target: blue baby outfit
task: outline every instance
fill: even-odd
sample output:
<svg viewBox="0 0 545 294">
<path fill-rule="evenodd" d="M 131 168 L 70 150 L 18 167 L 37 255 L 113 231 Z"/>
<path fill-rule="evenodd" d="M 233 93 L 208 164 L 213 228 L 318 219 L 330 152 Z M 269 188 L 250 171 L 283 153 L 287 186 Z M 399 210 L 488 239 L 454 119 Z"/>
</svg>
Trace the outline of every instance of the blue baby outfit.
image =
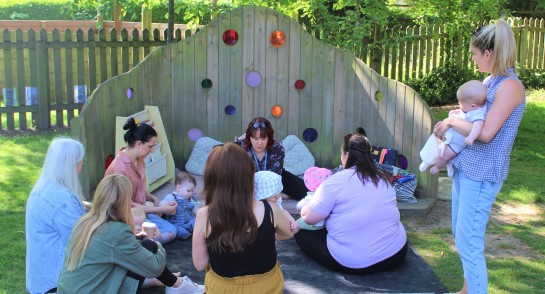
<svg viewBox="0 0 545 294">
<path fill-rule="evenodd" d="M 174 192 L 167 195 L 163 200 L 163 202 L 173 201 L 172 200 L 177 202 L 178 206 L 175 214 L 166 216 L 166 219 L 176 227 L 177 231 L 176 238 L 183 239 L 183 240 L 188 239 L 191 235 L 194 227 L 195 221 L 195 217 L 193 211 L 195 204 L 193 198 L 185 199 L 181 196 Z"/>
</svg>

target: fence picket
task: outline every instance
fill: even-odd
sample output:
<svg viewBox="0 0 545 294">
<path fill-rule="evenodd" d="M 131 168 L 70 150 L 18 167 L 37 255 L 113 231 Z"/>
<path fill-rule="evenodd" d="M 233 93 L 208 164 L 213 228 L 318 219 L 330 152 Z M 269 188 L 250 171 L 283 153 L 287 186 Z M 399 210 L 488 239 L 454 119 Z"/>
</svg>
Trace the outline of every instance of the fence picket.
<svg viewBox="0 0 545 294">
<path fill-rule="evenodd" d="M 26 106 L 26 101 L 25 97 L 26 97 L 25 85 L 26 77 L 25 73 L 24 50 L 17 50 L 16 53 L 17 75 L 16 82 L 17 82 L 18 104 L 20 106 Z M 19 129 L 27 129 L 27 123 L 26 112 L 20 110 L 19 115 Z M 16 32 L 16 44 L 18 45 L 24 43 L 23 36 L 23 32 L 19 28 Z"/>
</svg>

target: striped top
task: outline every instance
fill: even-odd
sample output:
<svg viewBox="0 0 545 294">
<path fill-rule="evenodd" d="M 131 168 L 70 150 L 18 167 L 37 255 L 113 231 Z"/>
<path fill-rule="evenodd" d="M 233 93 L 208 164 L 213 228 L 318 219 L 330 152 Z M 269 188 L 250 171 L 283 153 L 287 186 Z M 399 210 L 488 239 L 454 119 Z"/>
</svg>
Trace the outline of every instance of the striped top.
<svg viewBox="0 0 545 294">
<path fill-rule="evenodd" d="M 503 125 L 489 143 L 484 143 L 480 141 L 475 141 L 474 145 L 464 147 L 459 155 L 454 158 L 452 162 L 456 169 L 460 169 L 467 178 L 477 181 L 485 181 L 497 183 L 504 181 L 507 177 L 509 167 L 511 150 L 526 106 L 526 96 L 522 102 L 516 106 Z M 508 79 L 519 79 L 512 68 L 508 70 L 509 76 L 500 75 L 487 77 L 483 82 L 487 89 L 487 97 L 485 106 L 487 114 L 494 101 L 496 92 L 502 83 Z"/>
</svg>

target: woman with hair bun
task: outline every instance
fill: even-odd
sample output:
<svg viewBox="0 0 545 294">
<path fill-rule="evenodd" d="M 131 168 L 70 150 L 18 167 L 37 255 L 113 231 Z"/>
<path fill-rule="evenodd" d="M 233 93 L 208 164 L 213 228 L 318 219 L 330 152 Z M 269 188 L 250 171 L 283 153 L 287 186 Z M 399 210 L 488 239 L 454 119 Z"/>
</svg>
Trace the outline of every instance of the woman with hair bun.
<svg viewBox="0 0 545 294">
<path fill-rule="evenodd" d="M 167 221 L 158 216 L 162 214 L 170 215 L 176 213 L 177 203 L 174 201 L 160 205 L 160 200 L 155 196 L 147 191 L 146 186 L 146 178 L 144 158 L 153 151 L 157 140 L 157 132 L 149 125 L 142 122 L 137 125 L 133 117 L 129 117 L 123 128 L 126 132 L 124 135 L 124 139 L 128 146 L 120 149 L 118 154 L 105 172 L 105 176 L 112 174 L 121 174 L 127 176 L 130 180 L 133 187 L 132 202 L 132 207 L 137 207 L 143 210 L 147 216 L 147 221 L 155 223 L 159 232 L 158 237 L 159 241 L 164 244 L 174 240 L 176 236 L 176 228 Z M 146 205 L 147 200 L 153 202 L 155 206 L 151 207 Z"/>
<path fill-rule="evenodd" d="M 296 242 L 304 253 L 327 268 L 332 270 L 350 274 L 367 274 L 395 268 L 404 262 L 408 248 L 406 232 L 400 220 L 400 215 L 397 205 L 396 194 L 386 175 L 377 169 L 370 153 L 371 145 L 368 139 L 361 134 L 363 130 L 358 129 L 356 133 L 345 135 L 341 150 L 341 162 L 344 169 L 327 178 L 316 190 L 311 200 L 301 209 L 301 218 L 307 223 L 312 225 L 325 219 L 325 229 L 317 230 L 300 230 L 295 236 Z"/>
<path fill-rule="evenodd" d="M 456 248 L 463 264 L 464 276 L 464 284 L 459 293 L 488 293 L 488 280 L 484 249 L 484 237 L 492 205 L 508 174 L 511 150 L 526 106 L 524 87 L 515 73 L 516 45 L 513 30 L 505 20 L 500 19 L 493 24 L 478 28 L 473 34 L 470 45 L 473 60 L 481 72 L 486 72 L 490 74 L 483 82 L 487 89 L 486 114 L 481 132 L 474 144 L 466 147 L 453 159 L 454 173 L 452 189 L 452 227 Z M 449 117 L 435 125 L 434 134 L 441 139 L 450 127 L 467 136 L 471 129 L 471 123 L 454 117 Z"/>
</svg>

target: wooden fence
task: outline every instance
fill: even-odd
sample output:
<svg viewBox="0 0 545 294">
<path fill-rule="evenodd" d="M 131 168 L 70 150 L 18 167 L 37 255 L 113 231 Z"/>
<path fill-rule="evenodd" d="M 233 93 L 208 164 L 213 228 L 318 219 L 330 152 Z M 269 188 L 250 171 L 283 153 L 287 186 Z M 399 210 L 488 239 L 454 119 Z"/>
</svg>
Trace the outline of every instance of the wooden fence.
<svg viewBox="0 0 545 294">
<path fill-rule="evenodd" d="M 101 83 L 110 78 L 129 70 L 157 46 L 166 45 L 165 38 L 167 31 L 163 29 L 154 29 L 151 33 L 134 28 L 122 31 L 119 37 L 115 30 L 51 30 L 55 26 L 59 26 L 63 23 L 47 23 L 46 27 L 37 31 L 29 31 L 4 29 L 0 38 L 0 101 L 0 130 L 26 129 L 34 126 L 41 129 L 46 129 L 53 125 L 59 127 L 68 126 L 71 118 L 77 115 L 88 95 Z M 381 75 L 402 82 L 412 78 L 420 78 L 445 62 L 445 56 L 451 55 L 458 64 L 471 68 L 475 67 L 470 61 L 469 41 L 461 37 L 449 43 L 445 38 L 440 27 L 428 27 L 414 26 L 389 28 L 380 33 L 381 38 L 368 45 L 379 44 L 376 50 L 363 52 L 358 57 Z M 513 26 L 518 44 L 518 63 L 520 68 L 545 71 L 545 19 L 515 18 L 509 20 Z M 175 38 L 178 42 L 193 33 L 189 30 L 175 29 Z M 21 26 L 27 28 L 31 23 L 22 21 Z"/>
<path fill-rule="evenodd" d="M 434 68 L 443 65 L 447 56 L 451 57 L 454 62 L 464 67 L 476 69 L 471 60 L 471 53 L 469 49 L 469 40 L 461 35 L 453 40 L 447 40 L 440 27 L 426 26 L 414 26 L 410 27 L 398 27 L 388 28 L 379 34 L 381 39 L 375 40 L 374 44 L 368 44 L 369 47 L 378 46 L 378 50 L 366 50 L 359 57 L 382 75 L 400 81 L 422 77 L 428 73 Z M 517 44 L 517 63 L 521 69 L 545 71 L 545 19 L 523 18 L 512 18 L 508 19 L 514 31 Z"/>
<path fill-rule="evenodd" d="M 87 97 L 100 83 L 127 71 L 137 64 L 155 48 L 166 44 L 166 30 L 154 29 L 151 33 L 146 30 L 132 29 L 131 31 L 124 29 L 118 34 L 115 29 L 107 30 L 97 30 L 93 28 L 86 31 L 79 29 L 75 31 L 68 29 L 63 32 L 43 28 L 38 31 L 32 29 L 25 31 L 20 29 L 13 31 L 6 29 L 1 32 L 0 53 L 0 79 L 1 99 L 0 116 L 2 116 L 0 130 L 26 129 L 34 126 L 40 129 L 48 129 L 53 125 L 57 127 L 69 126 L 70 121 L 81 109 Z M 179 41 L 192 34 L 190 30 L 175 29 L 175 40 Z"/>
</svg>

